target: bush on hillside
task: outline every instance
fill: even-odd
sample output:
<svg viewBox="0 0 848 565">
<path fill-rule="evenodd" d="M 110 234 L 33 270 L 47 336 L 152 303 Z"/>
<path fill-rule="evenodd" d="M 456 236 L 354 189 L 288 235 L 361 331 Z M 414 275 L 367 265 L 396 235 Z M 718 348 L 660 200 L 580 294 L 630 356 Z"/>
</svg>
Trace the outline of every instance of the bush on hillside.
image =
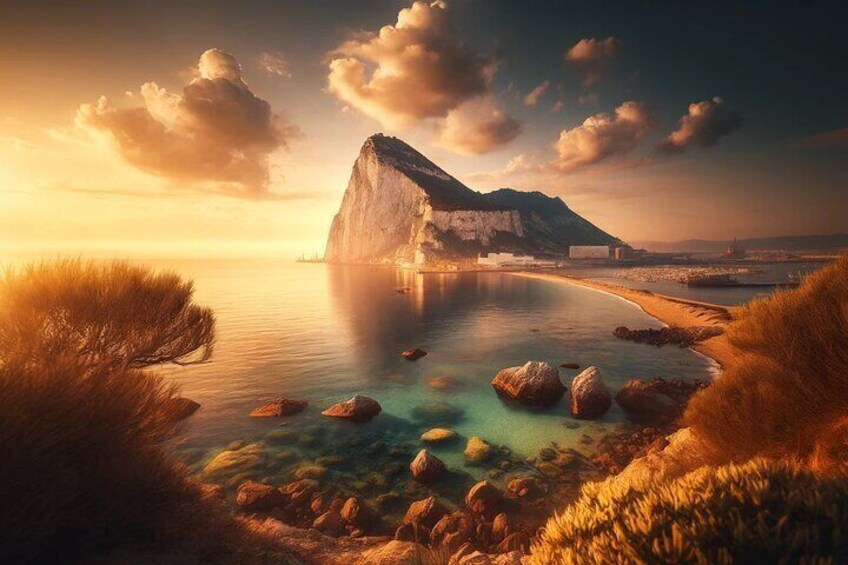
<svg viewBox="0 0 848 565">
<path fill-rule="evenodd" d="M 159 275 L 123 263 L 95 264 L 65 261 L 40 265 L 6 275 L 0 284 L 0 501 L 0 547 L 4 563 L 77 562 L 115 550 L 186 553 L 205 563 L 226 554 L 222 547 L 240 531 L 224 511 L 205 499 L 182 467 L 172 459 L 166 443 L 178 426 L 168 413 L 176 389 L 154 373 L 136 368 L 168 361 L 184 363 L 208 358 L 215 330 L 212 312 L 191 303 L 192 286 L 173 275 Z"/>
<path fill-rule="evenodd" d="M 848 517 L 848 484 L 843 480 L 821 479 L 810 472 L 785 463 L 756 459 L 742 465 L 732 464 L 717 468 L 705 467 L 667 483 L 657 483 L 640 492 L 616 483 L 593 483 L 585 486 L 579 499 L 562 514 L 551 518 L 532 550 L 530 562 L 534 565 L 574 564 L 685 563 L 710 564 L 733 563 L 842 563 L 848 559 L 848 531 L 844 526 Z"/>
<path fill-rule="evenodd" d="M 791 456 L 806 460 L 821 470 L 847 470 L 848 454 L 844 422 L 848 409 L 848 255 L 807 278 L 797 290 L 779 292 L 768 298 L 755 301 L 735 311 L 735 319 L 726 332 L 727 337 L 740 353 L 725 367 L 721 377 L 690 401 L 685 417 L 686 422 L 704 443 L 714 460 L 741 462 L 758 455 L 776 457 Z"/>
<path fill-rule="evenodd" d="M 212 310 L 193 304 L 193 284 L 172 273 L 155 273 L 145 268 L 118 261 L 99 263 L 76 260 L 59 260 L 30 265 L 21 271 L 8 271 L 0 282 L 0 360 L 12 358 L 23 361 L 48 362 L 68 354 L 93 366 L 106 363 L 131 368 L 141 368 L 164 363 L 191 364 L 210 359 L 214 338 L 214 318 Z"/>
</svg>

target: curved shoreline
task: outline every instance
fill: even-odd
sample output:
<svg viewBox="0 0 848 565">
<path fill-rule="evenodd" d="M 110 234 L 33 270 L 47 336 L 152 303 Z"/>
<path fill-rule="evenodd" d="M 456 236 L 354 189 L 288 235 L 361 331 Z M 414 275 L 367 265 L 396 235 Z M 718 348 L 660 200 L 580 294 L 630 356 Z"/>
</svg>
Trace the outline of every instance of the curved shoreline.
<svg viewBox="0 0 848 565">
<path fill-rule="evenodd" d="M 645 290 L 633 289 L 602 282 L 585 279 L 558 272 L 539 272 L 521 271 L 508 273 L 512 275 L 573 285 L 608 294 L 625 300 L 639 307 L 647 314 L 670 326 L 688 327 L 699 326 L 725 327 L 732 319 L 732 313 L 728 307 L 658 294 Z M 691 346 L 692 351 L 707 357 L 722 367 L 737 353 L 723 334 Z"/>
</svg>

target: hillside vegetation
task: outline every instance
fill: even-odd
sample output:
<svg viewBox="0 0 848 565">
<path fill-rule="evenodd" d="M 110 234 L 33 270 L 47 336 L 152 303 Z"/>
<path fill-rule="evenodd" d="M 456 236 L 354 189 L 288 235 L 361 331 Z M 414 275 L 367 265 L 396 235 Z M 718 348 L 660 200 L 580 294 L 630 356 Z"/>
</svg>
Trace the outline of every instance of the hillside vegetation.
<svg viewBox="0 0 848 565">
<path fill-rule="evenodd" d="M 638 489 L 621 480 L 585 485 L 577 502 L 550 519 L 531 552 L 533 565 L 568 563 L 838 563 L 848 562 L 848 531 L 844 526 L 848 517 L 848 411 L 848 255 L 811 276 L 796 290 L 781 292 L 736 310 L 726 335 L 739 352 L 716 381 L 691 399 L 684 419 L 698 440 L 694 445 L 708 464 L 686 475 L 650 482 Z"/>
<path fill-rule="evenodd" d="M 232 520 L 222 503 L 205 496 L 183 467 L 172 458 L 168 443 L 180 429 L 171 409 L 177 390 L 149 367 L 162 364 L 203 362 L 209 357 L 214 339 L 214 317 L 211 310 L 193 304 L 193 286 L 170 273 L 159 274 L 123 263 L 89 263 L 78 261 L 57 261 L 7 273 L 0 282 L 0 501 L 0 547 L 4 563 L 242 562 L 253 563 L 267 542 Z M 239 554 L 242 548 L 250 548 L 250 555 Z M 275 554 L 276 563 L 286 559 Z"/>
<path fill-rule="evenodd" d="M 775 293 L 772 297 L 755 301 L 735 311 L 735 319 L 726 332 L 727 337 L 740 353 L 725 369 L 721 377 L 690 401 L 684 420 L 705 444 L 712 460 L 742 462 L 757 455 L 800 458 L 819 471 L 844 472 L 848 463 L 846 424 L 848 420 L 848 255 L 812 275 L 796 290 Z"/>
<path fill-rule="evenodd" d="M 665 484 L 655 484 L 643 492 L 621 487 L 614 483 L 595 483 L 584 486 L 579 501 L 549 521 L 539 541 L 534 547 L 530 562 L 534 565 L 574 564 L 689 563 L 697 564 L 752 563 L 843 563 L 848 556 L 848 531 L 844 526 L 848 517 L 848 485 L 845 481 L 822 478 L 791 464 L 758 459 L 742 465 L 732 464 L 717 468 L 705 467 Z"/>
</svg>

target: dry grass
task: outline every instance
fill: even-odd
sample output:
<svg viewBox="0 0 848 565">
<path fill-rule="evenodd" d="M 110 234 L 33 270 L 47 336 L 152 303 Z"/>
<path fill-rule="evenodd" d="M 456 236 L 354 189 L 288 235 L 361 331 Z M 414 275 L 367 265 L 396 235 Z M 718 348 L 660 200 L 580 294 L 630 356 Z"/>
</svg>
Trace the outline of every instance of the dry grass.
<svg viewBox="0 0 848 565">
<path fill-rule="evenodd" d="M 140 368 L 165 363 L 189 364 L 205 361 L 211 356 L 214 339 L 214 316 L 211 310 L 192 303 L 193 285 L 173 273 L 155 273 L 145 268 L 118 261 L 99 263 L 76 260 L 62 260 L 33 264 L 19 271 L 9 270 L 0 281 L 0 359 L 14 357 L 18 360 L 44 362 L 69 354 L 93 366 L 107 363 L 130 368 Z"/>
<path fill-rule="evenodd" d="M 531 565 L 676 563 L 709 564 L 749 563 L 844 563 L 848 557 L 848 531 L 844 526 L 848 518 L 848 484 L 842 480 L 824 480 L 808 471 L 787 463 L 756 459 L 743 465 L 727 465 L 719 468 L 705 467 L 667 483 L 654 484 L 642 492 L 614 483 L 593 483 L 585 486 L 579 499 L 562 514 L 550 519 L 538 541 L 533 545 Z"/>
<path fill-rule="evenodd" d="M 183 363 L 202 361 L 210 356 L 215 324 L 211 311 L 192 304 L 192 285 L 171 274 L 157 274 L 122 263 L 95 264 L 70 261 L 40 264 L 6 276 L 0 285 L 0 498 L 0 545 L 3 563 L 80 562 L 155 562 L 176 557 L 195 562 L 263 562 L 266 557 L 279 564 L 287 561 L 279 548 L 231 517 L 221 502 L 205 499 L 184 468 L 172 458 L 167 442 L 179 430 L 168 409 L 176 391 L 157 374 L 139 368 L 168 361 Z"/>
<path fill-rule="evenodd" d="M 722 376 L 690 401 L 685 417 L 687 423 L 704 442 L 714 460 L 741 462 L 758 455 L 800 458 L 819 470 L 845 471 L 848 452 L 845 443 L 845 419 L 848 414 L 848 255 L 809 277 L 797 290 L 776 293 L 770 298 L 755 301 L 735 311 L 736 321 L 729 326 L 726 336 L 741 353 L 726 366 Z"/>
</svg>

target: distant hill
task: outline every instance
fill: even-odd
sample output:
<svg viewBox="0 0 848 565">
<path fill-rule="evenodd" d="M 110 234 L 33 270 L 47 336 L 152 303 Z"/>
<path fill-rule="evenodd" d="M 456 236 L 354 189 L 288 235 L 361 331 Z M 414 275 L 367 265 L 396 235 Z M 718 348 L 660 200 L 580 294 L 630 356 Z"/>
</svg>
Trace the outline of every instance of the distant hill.
<svg viewBox="0 0 848 565">
<path fill-rule="evenodd" d="M 840 234 L 823 235 L 783 236 L 775 237 L 744 239 L 738 241 L 738 245 L 742 248 L 749 251 L 761 250 L 808 251 L 838 251 L 843 249 L 848 250 L 848 233 L 838 233 Z M 719 253 L 725 250 L 729 242 L 728 240 L 723 241 L 701 240 L 694 239 L 674 242 L 644 241 L 631 243 L 634 247 L 646 249 L 655 252 L 684 252 L 707 253 Z"/>
<path fill-rule="evenodd" d="M 408 262 L 424 257 L 424 261 L 474 258 L 478 253 L 499 252 L 567 254 L 569 245 L 615 245 L 621 242 L 571 210 L 560 198 L 549 197 L 540 192 L 526 192 L 505 188 L 484 194 L 469 188 L 400 139 L 377 134 L 366 140 L 356 161 L 339 211 L 332 223 L 324 259 L 334 262 Z"/>
</svg>

